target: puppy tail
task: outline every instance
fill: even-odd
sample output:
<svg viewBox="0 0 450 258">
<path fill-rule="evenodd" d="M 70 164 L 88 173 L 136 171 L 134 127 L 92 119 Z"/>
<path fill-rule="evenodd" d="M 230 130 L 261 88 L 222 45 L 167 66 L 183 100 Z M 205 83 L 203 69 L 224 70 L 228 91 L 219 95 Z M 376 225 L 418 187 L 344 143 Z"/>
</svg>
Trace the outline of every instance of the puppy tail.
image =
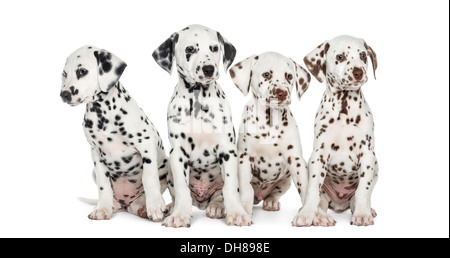
<svg viewBox="0 0 450 258">
<path fill-rule="evenodd" d="M 98 201 L 99 200 L 93 199 L 91 199 L 82 197 L 78 197 L 78 200 L 81 202 L 91 205 L 97 205 Z"/>
</svg>

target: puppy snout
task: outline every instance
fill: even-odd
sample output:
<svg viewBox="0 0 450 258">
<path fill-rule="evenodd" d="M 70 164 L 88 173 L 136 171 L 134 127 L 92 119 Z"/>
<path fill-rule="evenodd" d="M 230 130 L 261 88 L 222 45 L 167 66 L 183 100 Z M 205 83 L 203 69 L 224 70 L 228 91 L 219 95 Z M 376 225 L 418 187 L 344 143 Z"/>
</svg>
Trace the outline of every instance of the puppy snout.
<svg viewBox="0 0 450 258">
<path fill-rule="evenodd" d="M 69 103 L 71 101 L 72 97 L 71 93 L 68 91 L 62 91 L 60 95 L 63 101 L 67 103 Z"/>
<path fill-rule="evenodd" d="M 211 78 L 214 74 L 215 69 L 214 66 L 210 65 L 206 65 L 202 67 L 202 70 L 206 78 Z"/>
<path fill-rule="evenodd" d="M 354 76 L 355 80 L 360 81 L 362 80 L 364 73 L 362 69 L 357 67 L 354 67 L 353 72 L 353 78 Z"/>
<path fill-rule="evenodd" d="M 276 92 L 276 97 L 278 98 L 279 102 L 283 102 L 287 99 L 288 93 L 287 91 L 281 89 L 277 89 Z"/>
</svg>

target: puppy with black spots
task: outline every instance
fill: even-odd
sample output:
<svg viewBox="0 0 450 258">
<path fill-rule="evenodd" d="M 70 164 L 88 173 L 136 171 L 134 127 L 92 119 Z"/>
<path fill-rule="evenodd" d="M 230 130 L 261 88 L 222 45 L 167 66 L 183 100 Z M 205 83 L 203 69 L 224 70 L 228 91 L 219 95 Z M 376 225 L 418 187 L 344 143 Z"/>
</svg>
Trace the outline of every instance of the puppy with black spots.
<svg viewBox="0 0 450 258">
<path fill-rule="evenodd" d="M 169 166 L 161 139 L 156 129 L 119 80 L 127 64 L 109 51 L 90 46 L 84 46 L 73 53 L 68 57 L 62 74 L 62 87 L 60 95 L 63 101 L 72 106 L 86 103 L 86 111 L 83 123 L 84 130 L 87 140 L 91 147 L 91 153 L 94 164 L 93 176 L 98 188 L 98 200 L 95 208 L 88 217 L 94 220 L 107 220 L 111 218 L 112 214 L 120 210 L 125 210 L 133 214 L 156 221 L 162 221 L 166 207 L 161 193 L 167 188 L 167 178 Z"/>
<path fill-rule="evenodd" d="M 247 213 L 252 214 L 253 204 L 257 204 L 264 200 L 263 209 L 270 211 L 280 211 L 280 198 L 290 187 L 292 179 L 303 202 L 305 198 L 308 176 L 307 164 L 303 158 L 299 130 L 293 115 L 289 107 L 292 95 L 296 95 L 300 99 L 308 88 L 311 78 L 308 72 L 291 59 L 274 52 L 268 52 L 263 54 L 251 56 L 233 66 L 230 70 L 231 78 L 238 88 L 245 96 L 251 91 L 253 96 L 245 107 L 242 117 L 238 143 L 240 194 L 243 205 Z M 297 93 L 294 93 L 294 87 Z"/>
<path fill-rule="evenodd" d="M 331 40 L 324 42 L 308 54 L 304 59 L 307 68 L 319 82 L 326 82 L 326 90 L 315 118 L 315 129 L 314 148 L 309 161 L 309 171 L 310 175 L 306 201 L 303 207 L 292 223 L 296 226 L 333 226 L 337 222 L 326 212 L 329 207 L 339 213 L 350 208 L 352 212 L 351 224 L 359 226 L 373 225 L 377 214 L 371 206 L 371 195 L 378 178 L 378 164 L 374 149 L 374 124 L 372 112 L 362 93 L 361 86 L 368 81 L 368 59 L 371 58 L 374 75 L 377 67 L 377 58 L 373 49 L 362 39 L 349 36 L 340 36 Z"/>
<path fill-rule="evenodd" d="M 239 186 L 237 172 L 237 159 L 236 140 L 230 107 L 224 92 L 217 82 L 219 75 L 219 65 L 222 59 L 225 70 L 229 67 L 235 58 L 236 50 L 220 33 L 209 28 L 199 25 L 192 25 L 180 31 L 174 33 L 154 51 L 153 56 L 156 62 L 166 71 L 170 73 L 175 63 L 179 79 L 168 107 L 167 115 L 169 138 L 172 148 L 170 156 L 170 161 L 173 177 L 168 179 L 169 188 L 174 198 L 170 216 L 165 219 L 164 225 L 170 227 L 190 227 L 192 212 L 192 204 L 201 209 L 206 209 L 207 216 L 214 218 L 221 218 L 226 217 L 228 225 L 248 226 L 252 224 L 250 215 L 245 212 L 240 202 L 239 195 Z"/>
</svg>

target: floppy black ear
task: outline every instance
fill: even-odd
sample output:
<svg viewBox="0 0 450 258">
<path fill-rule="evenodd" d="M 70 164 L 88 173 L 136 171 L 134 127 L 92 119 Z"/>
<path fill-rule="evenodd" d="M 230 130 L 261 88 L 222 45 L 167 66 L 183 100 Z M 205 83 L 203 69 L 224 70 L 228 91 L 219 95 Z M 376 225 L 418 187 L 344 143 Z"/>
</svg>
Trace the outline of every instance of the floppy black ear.
<svg viewBox="0 0 450 258">
<path fill-rule="evenodd" d="M 170 74 L 171 74 L 173 65 L 174 57 L 175 46 L 178 41 L 179 36 L 178 33 L 174 33 L 165 41 L 154 51 L 152 55 L 155 60 L 158 64 L 161 67 L 165 70 Z"/>
<path fill-rule="evenodd" d="M 109 91 L 119 80 L 123 72 L 127 66 L 127 64 L 119 58 L 113 54 L 107 51 L 102 49 L 103 50 L 98 50 L 94 51 L 94 56 L 96 57 L 98 66 L 98 81 L 101 91 L 105 92 Z"/>
<path fill-rule="evenodd" d="M 218 32 L 217 31 L 217 36 L 221 46 L 220 48 L 222 56 L 223 56 L 223 61 L 225 72 L 227 71 L 227 70 L 233 62 L 235 58 L 237 52 L 234 46 L 227 40 Z"/>
</svg>

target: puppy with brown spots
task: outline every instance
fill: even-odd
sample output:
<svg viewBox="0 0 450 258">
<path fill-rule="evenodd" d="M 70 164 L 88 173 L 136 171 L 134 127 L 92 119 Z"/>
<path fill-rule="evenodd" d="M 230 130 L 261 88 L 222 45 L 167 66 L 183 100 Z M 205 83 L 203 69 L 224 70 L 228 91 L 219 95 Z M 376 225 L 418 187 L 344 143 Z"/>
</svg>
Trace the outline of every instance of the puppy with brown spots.
<svg viewBox="0 0 450 258">
<path fill-rule="evenodd" d="M 253 204 L 257 204 L 264 200 L 263 209 L 270 211 L 280 211 L 280 197 L 289 189 L 292 179 L 303 201 L 305 197 L 308 177 L 307 165 L 302 156 L 302 149 L 297 125 L 289 107 L 295 87 L 299 99 L 307 89 L 311 78 L 308 72 L 291 59 L 274 52 L 268 52 L 263 54 L 252 56 L 238 63 L 231 68 L 230 73 L 233 81 L 245 96 L 251 91 L 253 96 L 245 107 L 241 122 L 238 145 L 240 192 L 241 201 L 247 213 L 252 214 Z"/>
<path fill-rule="evenodd" d="M 368 56 L 371 60 L 374 76 L 377 65 L 377 60 L 375 52 L 364 40 L 348 36 L 341 36 L 329 41 L 326 41 L 316 48 L 305 57 L 304 61 L 310 71 L 319 82 L 326 82 L 327 86 L 315 119 L 315 130 L 314 149 L 309 161 L 309 182 L 306 200 L 303 207 L 293 222 L 293 226 L 333 226 L 337 222 L 326 212 L 329 207 L 339 213 L 350 208 L 352 212 L 351 224 L 359 226 L 373 225 L 376 213 L 371 207 L 371 195 L 378 178 L 378 165 L 374 150 L 374 125 L 372 113 L 361 91 L 361 86 L 368 81 Z"/>
</svg>

